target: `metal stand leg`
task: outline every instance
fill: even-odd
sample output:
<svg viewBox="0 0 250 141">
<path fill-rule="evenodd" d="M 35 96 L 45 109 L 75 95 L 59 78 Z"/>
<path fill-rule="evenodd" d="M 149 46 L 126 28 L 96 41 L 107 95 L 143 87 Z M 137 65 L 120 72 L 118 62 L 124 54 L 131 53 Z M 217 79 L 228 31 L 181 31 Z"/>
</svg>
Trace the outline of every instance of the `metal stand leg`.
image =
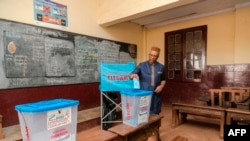
<svg viewBox="0 0 250 141">
<path fill-rule="evenodd" d="M 118 108 L 122 110 L 121 103 L 118 103 L 109 97 L 107 93 L 103 92 L 101 92 L 101 129 L 104 129 L 103 125 L 106 123 L 110 123 L 121 122 L 123 121 L 113 120 L 112 120 L 109 118 L 114 111 L 115 113 L 117 108 L 118 110 Z M 106 104 L 113 104 L 115 105 L 114 108 L 110 109 L 109 108 L 108 112 L 106 111 L 108 113 L 104 113 L 106 112 L 104 111 L 108 109 L 104 109 L 109 107 L 106 106 L 108 105 Z M 108 102 L 105 103 L 104 100 L 104 98 L 107 99 Z"/>
</svg>

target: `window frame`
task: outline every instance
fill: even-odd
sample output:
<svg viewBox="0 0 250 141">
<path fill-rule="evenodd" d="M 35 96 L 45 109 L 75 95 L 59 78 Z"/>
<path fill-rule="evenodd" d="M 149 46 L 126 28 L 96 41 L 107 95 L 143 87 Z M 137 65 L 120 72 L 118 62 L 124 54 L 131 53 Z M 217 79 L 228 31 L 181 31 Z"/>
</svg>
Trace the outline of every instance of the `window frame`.
<svg viewBox="0 0 250 141">
<path fill-rule="evenodd" d="M 194 82 L 201 82 L 204 75 L 204 72 L 206 64 L 206 60 L 207 40 L 207 25 L 204 25 L 200 26 L 194 27 L 172 31 L 169 32 L 165 32 L 165 61 L 166 71 L 165 73 L 168 81 Z M 188 44 L 190 47 L 189 51 L 188 49 Z M 189 35 L 191 37 L 188 37 L 188 33 Z"/>
</svg>

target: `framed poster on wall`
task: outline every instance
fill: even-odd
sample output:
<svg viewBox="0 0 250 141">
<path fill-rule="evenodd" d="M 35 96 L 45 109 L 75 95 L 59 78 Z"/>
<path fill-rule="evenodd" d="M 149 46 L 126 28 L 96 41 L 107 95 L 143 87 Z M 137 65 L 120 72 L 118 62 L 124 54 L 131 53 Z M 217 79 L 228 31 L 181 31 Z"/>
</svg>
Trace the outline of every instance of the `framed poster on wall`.
<svg viewBox="0 0 250 141">
<path fill-rule="evenodd" d="M 34 19 L 36 23 L 37 24 L 42 26 L 60 29 L 67 29 L 68 25 L 67 8 L 67 6 L 62 4 L 58 3 L 48 0 L 35 0 L 33 1 L 34 7 Z"/>
</svg>

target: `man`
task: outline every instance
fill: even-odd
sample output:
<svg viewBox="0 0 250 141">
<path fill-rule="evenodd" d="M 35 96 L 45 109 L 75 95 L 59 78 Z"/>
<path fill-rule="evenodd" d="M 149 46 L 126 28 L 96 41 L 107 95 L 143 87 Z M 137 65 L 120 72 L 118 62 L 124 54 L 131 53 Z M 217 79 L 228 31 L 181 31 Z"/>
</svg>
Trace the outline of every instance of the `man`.
<svg viewBox="0 0 250 141">
<path fill-rule="evenodd" d="M 132 80 L 132 78 L 136 78 L 139 79 L 140 85 L 140 89 L 149 90 L 154 91 L 154 92 L 151 99 L 150 114 L 158 114 L 162 111 L 161 110 L 162 101 L 160 92 L 161 93 L 164 87 L 166 82 L 165 78 L 164 65 L 160 64 L 157 60 L 159 56 L 160 52 L 160 48 L 156 47 L 152 47 L 149 53 L 149 59 L 139 64 L 135 69 L 129 76 Z"/>
<path fill-rule="evenodd" d="M 139 79 L 140 84 L 140 88 L 146 90 L 150 90 L 154 92 L 151 99 L 150 114 L 158 114 L 162 111 L 161 110 L 162 101 L 160 92 L 161 93 L 164 87 L 166 82 L 165 78 L 164 65 L 160 64 L 157 60 L 159 56 L 160 52 L 160 48 L 156 47 L 152 47 L 149 53 L 149 59 L 139 64 L 132 73 L 131 72 L 129 76 L 132 80 L 132 78 L 136 78 Z M 155 137 L 158 138 L 158 141 L 161 141 L 159 132 L 158 130 Z"/>
</svg>

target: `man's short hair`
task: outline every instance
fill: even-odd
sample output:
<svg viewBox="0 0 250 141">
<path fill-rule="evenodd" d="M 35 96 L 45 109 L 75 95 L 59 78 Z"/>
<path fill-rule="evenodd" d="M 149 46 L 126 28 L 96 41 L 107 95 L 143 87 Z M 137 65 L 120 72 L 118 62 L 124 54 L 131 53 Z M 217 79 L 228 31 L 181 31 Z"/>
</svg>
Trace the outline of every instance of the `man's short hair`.
<svg viewBox="0 0 250 141">
<path fill-rule="evenodd" d="M 160 48 L 158 47 L 153 46 L 152 48 L 151 46 L 151 50 L 155 51 L 159 53 L 160 53 Z"/>
</svg>

